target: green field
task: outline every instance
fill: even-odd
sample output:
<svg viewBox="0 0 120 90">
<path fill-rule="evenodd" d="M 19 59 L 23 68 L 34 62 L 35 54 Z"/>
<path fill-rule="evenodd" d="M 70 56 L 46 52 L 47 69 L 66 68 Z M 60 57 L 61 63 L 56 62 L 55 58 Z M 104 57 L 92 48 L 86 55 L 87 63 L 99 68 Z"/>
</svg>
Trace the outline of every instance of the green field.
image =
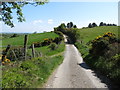
<svg viewBox="0 0 120 90">
<path fill-rule="evenodd" d="M 107 32 L 111 32 L 116 34 L 117 36 L 118 34 L 118 27 L 116 26 L 103 26 L 99 27 L 89 28 L 83 29 L 79 29 L 77 33 L 81 34 L 79 35 L 81 36 L 77 39 L 80 40 L 81 40 L 85 43 L 89 42 L 91 40 L 95 39 L 97 36 L 102 35 Z"/>
<path fill-rule="evenodd" d="M 44 56 L 50 56 L 59 54 L 63 53 L 65 49 L 65 45 L 63 41 L 60 43 L 62 44 L 56 45 L 56 49 L 55 50 L 51 50 L 51 48 L 49 48 L 50 44 L 49 46 L 45 46 L 37 48 L 35 48 L 36 53 L 37 52 L 39 52 Z M 32 49 L 28 49 L 28 54 L 32 56 Z"/>
<path fill-rule="evenodd" d="M 28 45 L 30 45 L 34 42 L 41 42 L 46 38 L 50 38 L 54 39 L 54 38 L 59 36 L 53 32 L 48 32 L 44 33 L 30 34 L 28 36 Z M 20 44 L 20 46 L 24 44 L 24 35 L 21 35 L 21 36 L 13 38 L 6 38 L 5 40 L 5 37 L 2 41 L 2 46 L 5 46 L 9 44 L 15 46 L 13 45 L 19 46 Z"/>
<path fill-rule="evenodd" d="M 93 40 L 97 37 L 104 34 L 104 33 L 111 32 L 117 35 L 115 36 L 118 37 L 118 27 L 116 26 L 102 26 L 100 27 L 88 28 L 82 29 L 78 29 L 77 31 L 78 37 L 77 38 L 77 42 L 75 44 L 79 51 L 82 53 L 83 57 L 84 58 L 88 53 L 89 55 L 89 50 L 91 46 L 87 44 L 89 43 L 89 42 Z M 82 44 L 81 42 L 82 40 Z"/>
</svg>

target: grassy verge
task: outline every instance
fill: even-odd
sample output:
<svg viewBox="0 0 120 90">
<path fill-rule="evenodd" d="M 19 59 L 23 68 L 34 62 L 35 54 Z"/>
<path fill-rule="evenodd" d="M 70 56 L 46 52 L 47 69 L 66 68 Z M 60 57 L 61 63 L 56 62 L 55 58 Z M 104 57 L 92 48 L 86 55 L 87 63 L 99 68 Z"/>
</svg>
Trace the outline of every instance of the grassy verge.
<svg viewBox="0 0 120 90">
<path fill-rule="evenodd" d="M 9 69 L 5 69 L 5 70 L 3 69 L 8 67 L 3 67 L 2 78 L 2 87 L 5 88 L 34 88 L 38 86 L 38 85 L 41 86 L 42 86 L 43 83 L 46 82 L 47 79 L 52 72 L 58 65 L 62 63 L 63 59 L 63 56 L 59 55 L 60 56 L 51 57 L 51 58 L 49 57 L 35 58 L 31 60 L 28 60 L 20 62 L 19 63 L 18 65 L 14 67 L 10 66 L 9 67 L 8 65 Z"/>
</svg>

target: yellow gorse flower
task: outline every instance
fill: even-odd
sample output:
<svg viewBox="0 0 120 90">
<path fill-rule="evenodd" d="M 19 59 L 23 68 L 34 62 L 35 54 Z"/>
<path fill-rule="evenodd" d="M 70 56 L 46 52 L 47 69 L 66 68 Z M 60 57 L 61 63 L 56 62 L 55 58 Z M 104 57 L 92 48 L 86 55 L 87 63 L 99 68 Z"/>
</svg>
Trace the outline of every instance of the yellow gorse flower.
<svg viewBox="0 0 120 90">
<path fill-rule="evenodd" d="M 2 58 L 3 57 L 0 57 L 0 61 Z"/>
<path fill-rule="evenodd" d="M 45 39 L 43 40 L 50 40 L 47 38 Z"/>
<path fill-rule="evenodd" d="M 4 61 L 2 61 L 2 63 L 3 65 L 8 64 L 10 63 L 10 59 L 8 59 L 7 60 L 6 55 Z M 1 58 L 2 60 L 2 57 Z"/>
<path fill-rule="evenodd" d="M 10 62 L 10 60 L 8 59 L 3 60 L 6 62 Z"/>
</svg>

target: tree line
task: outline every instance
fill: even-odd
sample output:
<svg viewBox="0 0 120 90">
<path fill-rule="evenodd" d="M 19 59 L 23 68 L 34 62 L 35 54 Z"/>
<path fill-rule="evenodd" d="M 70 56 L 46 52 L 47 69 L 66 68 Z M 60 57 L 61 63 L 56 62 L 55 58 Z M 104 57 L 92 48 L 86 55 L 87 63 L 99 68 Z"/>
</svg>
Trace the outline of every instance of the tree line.
<svg viewBox="0 0 120 90">
<path fill-rule="evenodd" d="M 117 26 L 116 24 L 108 24 L 110 23 L 107 24 L 103 22 L 100 22 L 99 26 Z M 98 26 L 95 22 L 93 23 L 89 23 L 88 28 L 98 27 L 96 26 Z"/>
<path fill-rule="evenodd" d="M 69 24 L 68 22 L 66 26 L 65 23 L 63 23 L 59 26 L 56 28 L 62 29 L 69 28 L 67 29 L 73 28 L 77 28 L 77 26 L 72 23 L 74 22 L 69 22 Z"/>
</svg>

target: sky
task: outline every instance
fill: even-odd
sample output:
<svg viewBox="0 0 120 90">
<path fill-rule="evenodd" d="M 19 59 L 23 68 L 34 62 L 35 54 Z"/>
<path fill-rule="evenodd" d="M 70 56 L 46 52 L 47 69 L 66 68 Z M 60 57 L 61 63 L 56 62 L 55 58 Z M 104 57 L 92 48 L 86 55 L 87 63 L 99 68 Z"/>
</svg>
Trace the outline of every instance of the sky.
<svg viewBox="0 0 120 90">
<path fill-rule="evenodd" d="M 30 5 L 27 5 L 22 8 L 23 14 L 24 12 L 24 16 L 26 20 L 26 21 L 22 23 L 17 22 L 17 16 L 14 10 L 13 13 L 13 17 L 14 17 L 13 21 L 15 25 L 15 27 L 14 28 L 10 28 L 9 26 L 2 24 L 1 30 L 3 31 L 1 32 L 8 32 L 25 33 L 32 33 L 36 31 L 36 32 L 40 33 L 46 31 L 53 31 L 55 26 L 56 27 L 58 26 L 62 23 L 63 23 L 67 24 L 69 22 L 73 22 L 73 24 L 77 25 L 78 28 L 87 27 L 89 23 L 93 23 L 94 21 L 98 26 L 100 22 L 110 23 L 114 23 L 118 25 L 118 2 L 94 2 L 94 0 L 93 1 L 93 2 L 73 2 L 50 2 L 46 4 L 35 7 Z"/>
</svg>

